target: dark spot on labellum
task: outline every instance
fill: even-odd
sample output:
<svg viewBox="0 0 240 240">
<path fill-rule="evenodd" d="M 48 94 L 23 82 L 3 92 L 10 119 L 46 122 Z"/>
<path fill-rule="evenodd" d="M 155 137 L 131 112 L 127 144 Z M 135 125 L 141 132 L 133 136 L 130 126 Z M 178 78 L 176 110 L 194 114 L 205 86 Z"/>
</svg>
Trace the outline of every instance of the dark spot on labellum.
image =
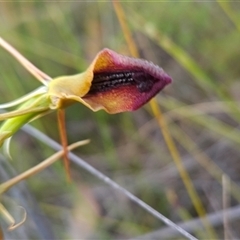
<svg viewBox="0 0 240 240">
<path fill-rule="evenodd" d="M 147 92 L 151 90 L 153 86 L 154 82 L 154 78 L 150 75 L 144 72 L 136 72 L 133 76 L 134 81 L 138 84 L 136 85 L 140 93 L 141 92 Z"/>
<path fill-rule="evenodd" d="M 100 92 L 103 92 L 123 86 L 136 86 L 140 93 L 151 91 L 155 81 L 154 77 L 147 73 L 138 71 L 133 71 L 131 72 L 118 72 L 110 73 L 112 72 L 104 73 L 95 73 L 94 76 L 90 90 L 87 94 L 92 94 Z"/>
</svg>

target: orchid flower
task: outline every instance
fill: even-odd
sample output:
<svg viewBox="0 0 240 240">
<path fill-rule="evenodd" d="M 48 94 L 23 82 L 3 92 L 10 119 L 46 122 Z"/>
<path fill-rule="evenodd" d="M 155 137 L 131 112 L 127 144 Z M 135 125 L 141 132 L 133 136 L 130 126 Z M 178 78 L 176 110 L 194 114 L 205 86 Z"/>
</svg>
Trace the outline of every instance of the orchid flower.
<svg viewBox="0 0 240 240">
<path fill-rule="evenodd" d="M 18 100 L 12 103 L 0 105 L 0 108 L 16 105 L 21 103 L 20 107 L 16 110 L 11 112 L 0 114 L 0 120 L 8 119 L 2 125 L 0 129 L 0 146 L 19 129 L 25 124 L 31 121 L 56 109 L 62 109 L 74 103 L 79 102 L 83 104 L 92 110 L 97 111 L 103 109 L 111 114 L 135 110 L 141 107 L 173 80 L 159 67 L 148 61 L 124 56 L 106 48 L 99 52 L 85 72 L 71 76 L 64 76 L 55 78 L 50 81 L 46 81 L 46 86 L 40 88 Z"/>
<path fill-rule="evenodd" d="M 95 58 L 86 71 L 80 74 L 70 77 L 63 77 L 57 78 L 49 83 L 49 88 L 48 93 L 54 108 L 62 107 L 69 103 L 69 100 L 77 101 L 82 103 L 94 111 L 102 109 L 111 114 L 116 113 L 136 110 L 142 106 L 153 97 L 168 84 L 171 83 L 171 78 L 159 67 L 151 63 L 141 59 L 132 58 L 118 54 L 109 49 L 103 49 Z"/>
</svg>

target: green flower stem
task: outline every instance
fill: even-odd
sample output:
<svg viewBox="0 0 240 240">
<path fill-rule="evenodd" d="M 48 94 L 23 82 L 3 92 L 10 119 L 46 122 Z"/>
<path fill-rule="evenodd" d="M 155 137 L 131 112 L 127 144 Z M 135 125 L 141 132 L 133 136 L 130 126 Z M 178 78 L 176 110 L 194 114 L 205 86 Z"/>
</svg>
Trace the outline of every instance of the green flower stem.
<svg viewBox="0 0 240 240">
<path fill-rule="evenodd" d="M 45 93 L 34 97 L 33 97 L 27 101 L 22 104 L 18 109 L 8 113 L 3 113 L 0 117 L 2 116 L 7 119 L 2 125 L 0 128 L 0 148 L 6 139 L 10 137 L 24 125 L 35 118 L 37 118 L 40 114 L 42 117 L 42 115 L 47 113 L 51 110 L 50 108 L 50 104 L 51 104 L 47 94 Z"/>
</svg>

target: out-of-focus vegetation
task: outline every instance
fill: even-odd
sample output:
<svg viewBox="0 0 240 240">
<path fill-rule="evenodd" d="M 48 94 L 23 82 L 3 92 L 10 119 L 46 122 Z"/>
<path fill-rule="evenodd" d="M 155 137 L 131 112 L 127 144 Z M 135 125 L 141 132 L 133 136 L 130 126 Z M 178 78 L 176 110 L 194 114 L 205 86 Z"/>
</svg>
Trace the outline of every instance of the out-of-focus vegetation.
<svg viewBox="0 0 240 240">
<path fill-rule="evenodd" d="M 163 110 L 170 132 L 174 139 L 185 167 L 208 215 L 239 206 L 240 197 L 240 156 L 240 93 L 239 43 L 240 39 L 240 3 L 196 2 L 126 2 L 122 4 L 127 20 L 141 57 L 160 65 L 175 81 L 156 97 L 159 105 Z M 75 152 L 93 166 L 119 183 L 158 211 L 175 222 L 184 222 L 199 217 L 184 186 L 164 140 L 157 122 L 153 115 L 149 105 L 135 112 L 112 115 L 102 112 L 93 113 L 79 103 L 67 109 L 67 130 L 69 142 L 90 138 L 92 142 Z M 26 185 L 18 185 L 1 199 L 16 217 L 21 217 L 17 205 L 27 206 L 28 217 L 23 226 L 11 232 L 4 231 L 7 238 L 28 239 L 126 239 L 143 235 L 162 228 L 164 224 L 129 201 L 126 197 L 111 189 L 91 175 L 72 164 L 73 184 L 66 184 L 63 163 L 59 162 L 26 181 Z M 8 41 L 35 65 L 52 77 L 74 74 L 84 70 L 100 49 L 107 47 L 123 54 L 129 55 L 129 51 L 111 2 L 0 2 L 0 35 Z M 13 138 L 11 148 L 13 160 L 5 162 L 1 156 L 0 180 L 3 181 L 35 165 L 53 153 L 52 149 L 20 131 Z M 0 103 L 8 102 L 29 92 L 40 85 L 25 69 L 6 52 L 0 49 Z M 225 224 L 215 221 L 210 223 L 216 238 L 235 239 L 240 237 L 239 225 L 240 218 L 233 218 L 231 214 L 226 217 Z M 31 123 L 56 141 L 59 138 L 55 114 L 50 114 Z M 192 232 L 201 239 L 209 239 L 208 232 L 199 227 L 198 231 Z M 7 228 L 6 223 L 0 219 L 3 230 Z M 227 179 L 230 184 L 223 184 L 221 179 Z"/>
</svg>

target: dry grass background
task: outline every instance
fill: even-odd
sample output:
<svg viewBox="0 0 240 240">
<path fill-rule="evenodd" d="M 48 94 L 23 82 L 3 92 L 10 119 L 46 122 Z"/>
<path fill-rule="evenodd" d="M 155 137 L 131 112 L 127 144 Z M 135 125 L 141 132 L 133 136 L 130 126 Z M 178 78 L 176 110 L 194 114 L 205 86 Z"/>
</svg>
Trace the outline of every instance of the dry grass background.
<svg viewBox="0 0 240 240">
<path fill-rule="evenodd" d="M 128 26 L 141 57 L 160 65 L 175 81 L 155 98 L 163 112 L 163 116 L 179 152 L 182 162 L 190 177 L 207 215 L 216 217 L 210 220 L 206 230 L 198 222 L 196 227 L 189 227 L 192 220 L 198 219 L 199 215 L 185 187 L 163 137 L 157 121 L 149 105 L 135 112 L 112 115 L 102 112 L 94 113 L 78 104 L 67 109 L 67 130 L 69 142 L 90 138 L 92 142 L 74 152 L 96 168 L 114 180 L 174 222 L 188 224 L 188 231 L 200 239 L 240 239 L 239 225 L 240 218 L 233 214 L 239 211 L 240 192 L 239 188 L 240 154 L 239 114 L 240 86 L 239 80 L 240 4 L 236 2 L 223 3 L 219 2 L 129 2 L 122 3 Z M 0 219 L 1 224 L 7 239 L 125 239 L 145 237 L 145 239 L 183 239 L 180 235 L 173 235 L 162 222 L 130 201 L 122 194 L 108 186 L 76 165 L 72 164 L 73 185 L 66 184 L 62 163 L 58 162 L 41 173 L 18 185 L 1 198 L 17 219 L 21 218 L 21 212 L 16 205 L 24 205 L 29 215 L 24 225 L 12 232 L 6 232 L 6 223 Z M 0 35 L 8 41 L 38 67 L 52 77 L 80 72 L 84 70 L 100 49 L 107 47 L 129 56 L 129 49 L 111 2 L 39 2 L 32 2 L 0 2 Z M 3 181 L 35 165 L 54 152 L 50 147 L 21 131 L 14 136 L 11 147 L 13 161 L 7 161 L 1 156 L 0 180 Z M 31 76 L 6 51 L 0 50 L 0 104 L 21 96 L 39 86 L 38 82 Z M 55 114 L 51 114 L 31 124 L 58 142 L 58 133 Z M 217 216 L 223 210 L 229 214 Z"/>
</svg>

